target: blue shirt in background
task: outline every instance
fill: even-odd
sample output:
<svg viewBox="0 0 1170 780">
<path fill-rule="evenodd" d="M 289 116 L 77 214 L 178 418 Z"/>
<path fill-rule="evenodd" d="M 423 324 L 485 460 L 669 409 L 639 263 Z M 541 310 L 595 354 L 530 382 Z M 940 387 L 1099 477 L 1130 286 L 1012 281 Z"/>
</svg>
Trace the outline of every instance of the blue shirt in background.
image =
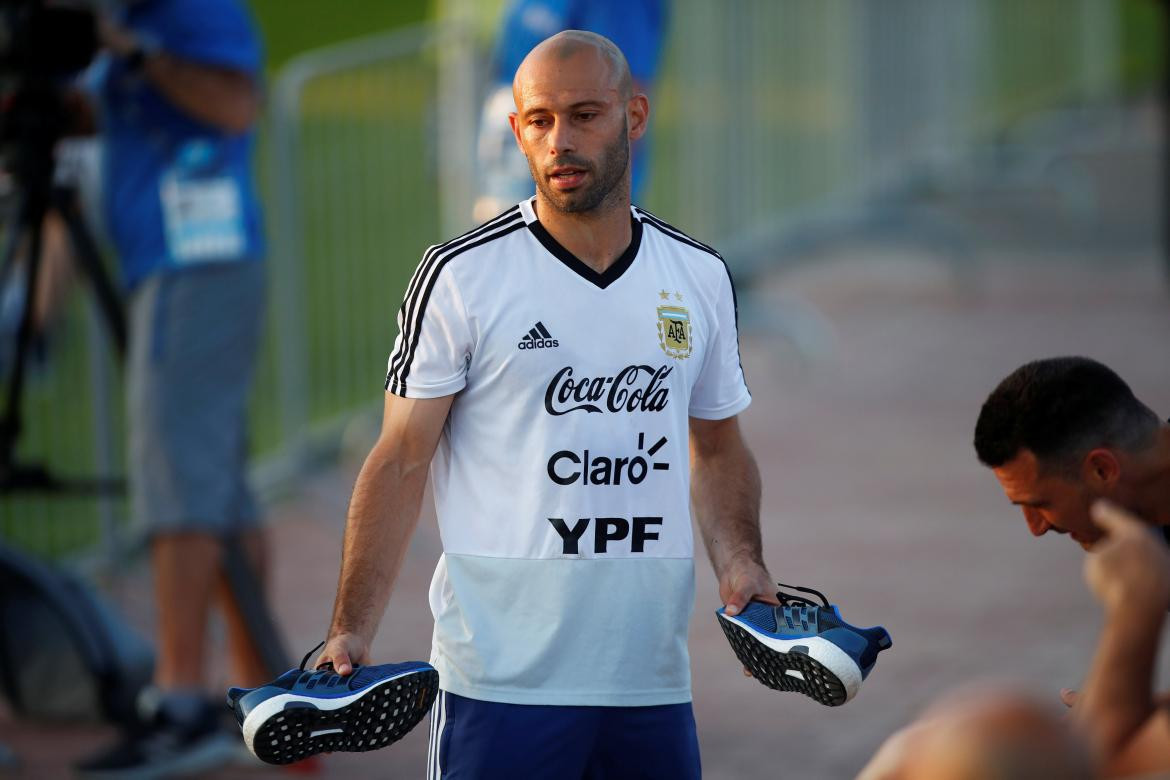
<svg viewBox="0 0 1170 780">
<path fill-rule="evenodd" d="M 102 112 L 102 140 L 105 148 L 103 179 L 105 218 L 121 263 L 125 283 L 132 288 L 151 273 L 203 263 L 253 259 L 263 256 L 262 217 L 251 170 L 255 130 L 234 136 L 187 116 L 158 93 L 140 73 L 131 72 L 122 61 L 107 57 L 96 66 L 95 79 Z M 148 49 L 157 48 L 185 61 L 240 70 L 259 80 L 262 58 L 259 37 L 246 9 L 236 0 L 145 0 L 127 5 L 122 21 Z"/>
<path fill-rule="evenodd" d="M 563 30 L 576 29 L 592 32 L 610 39 L 625 55 L 634 79 L 647 87 L 653 82 L 660 57 L 668 18 L 668 0 L 516 0 L 507 8 L 496 45 L 494 60 L 496 81 L 510 83 L 523 59 L 539 42 Z"/>
</svg>

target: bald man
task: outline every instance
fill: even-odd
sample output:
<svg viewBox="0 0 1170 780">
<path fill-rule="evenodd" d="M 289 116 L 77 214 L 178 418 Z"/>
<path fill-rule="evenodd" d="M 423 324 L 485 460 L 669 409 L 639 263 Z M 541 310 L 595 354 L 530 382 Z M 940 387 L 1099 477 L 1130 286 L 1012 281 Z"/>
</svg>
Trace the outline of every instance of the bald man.
<svg viewBox="0 0 1170 780">
<path fill-rule="evenodd" d="M 1096 776 L 1091 755 L 1082 737 L 1046 703 L 1003 683 L 987 687 L 969 686 L 942 698 L 928 710 L 920 720 L 888 739 L 858 776 L 858 780 L 1073 780 L 1088 780 Z"/>
<path fill-rule="evenodd" d="M 758 471 L 735 418 L 751 402 L 739 361 L 734 292 L 728 272 L 718 253 L 630 203 L 630 144 L 647 130 L 649 100 L 634 90 L 625 58 L 612 42 L 595 34 L 566 30 L 533 48 L 516 73 L 511 127 L 536 182 L 536 194 L 470 232 L 426 251 L 398 314 L 399 334 L 389 360 L 382 432 L 359 476 L 350 506 L 338 593 L 326 647 L 319 658 L 344 674 L 370 657 L 370 646 L 415 525 L 429 471 L 443 545 L 429 597 L 435 621 L 431 660 L 442 678 L 432 718 L 428 777 L 518 778 L 699 778 L 699 752 L 692 710 L 686 634 L 694 596 L 691 506 L 719 581 L 719 598 L 734 615 L 752 598 L 775 603 L 774 586 L 761 558 Z"/>
</svg>

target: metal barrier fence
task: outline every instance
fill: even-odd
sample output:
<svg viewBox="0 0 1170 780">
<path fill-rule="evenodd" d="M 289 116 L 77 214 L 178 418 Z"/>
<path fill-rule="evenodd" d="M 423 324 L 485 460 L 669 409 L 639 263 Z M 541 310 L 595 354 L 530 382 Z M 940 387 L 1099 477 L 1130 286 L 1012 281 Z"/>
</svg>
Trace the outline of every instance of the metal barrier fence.
<svg viewBox="0 0 1170 780">
<path fill-rule="evenodd" d="M 982 174 L 987 150 L 1035 114 L 1066 106 L 1116 99 L 1121 93 L 1123 65 L 1156 76 L 1157 56 L 1136 64 L 1123 58 L 1155 49 L 1160 33 L 1158 10 L 1153 3 L 1124 3 L 1111 0 L 970 0 L 742 0 L 732 4 L 695 0 L 674 0 L 668 57 L 656 93 L 654 171 L 649 205 L 702 238 L 717 243 L 740 264 L 754 264 L 761 248 L 778 246 L 810 224 L 824 231 L 839 230 L 857 205 L 896 198 L 917 181 L 920 188 Z"/>
<path fill-rule="evenodd" d="M 1154 3 L 1095 0 L 755 0 L 675 0 L 666 60 L 653 97 L 654 155 L 648 207 L 722 249 L 742 273 L 779 260 L 785 241 L 802 232 L 829 237 L 863 215 L 898 200 L 909 182 L 961 181 L 981 174 L 983 148 L 1041 110 L 1118 97 L 1126 73 L 1139 81 L 1150 67 L 1126 58 L 1157 47 L 1159 31 Z M 470 226 L 479 55 L 463 13 L 452 12 L 444 23 L 403 30 L 304 55 L 290 63 L 273 85 L 266 133 L 266 198 L 271 226 L 269 331 L 257 380 L 253 422 L 258 481 L 271 487 L 301 473 L 314 455 L 335 445 L 340 426 L 358 410 L 376 408 L 401 294 L 424 247 Z M 94 426 L 103 419 L 114 434 L 121 432 L 119 387 L 99 372 L 109 371 L 108 358 L 94 352 L 80 304 L 59 332 L 51 362 L 30 389 L 29 452 L 83 472 L 121 459 L 119 443 L 99 445 Z M 49 554 L 95 548 L 112 535 L 118 508 L 82 501 L 17 499 L 0 497 L 0 537 Z M 1134 24 L 1133 14 L 1151 14 L 1152 25 Z"/>
<path fill-rule="evenodd" d="M 452 24 L 418 26 L 305 54 L 288 64 L 274 86 L 270 118 L 271 164 L 268 181 L 273 228 L 272 298 L 273 370 L 262 379 L 261 398 L 279 399 L 279 405 L 257 411 L 262 441 L 279 442 L 279 449 L 260 467 L 261 482 L 275 484 L 300 471 L 321 449 L 331 450 L 344 423 L 361 407 L 380 406 L 386 361 L 396 335 L 396 316 L 408 279 L 426 247 L 466 224 L 473 193 L 463 183 L 474 162 L 474 41 L 465 27 Z"/>
</svg>

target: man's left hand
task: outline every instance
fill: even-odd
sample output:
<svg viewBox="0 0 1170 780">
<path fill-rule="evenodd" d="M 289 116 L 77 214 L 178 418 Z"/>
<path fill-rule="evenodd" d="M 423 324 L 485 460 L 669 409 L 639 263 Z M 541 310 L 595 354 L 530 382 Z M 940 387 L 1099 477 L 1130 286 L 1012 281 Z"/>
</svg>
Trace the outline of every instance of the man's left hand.
<svg viewBox="0 0 1170 780">
<path fill-rule="evenodd" d="M 780 604 L 776 594 L 776 585 L 771 576 L 763 565 L 749 559 L 740 558 L 732 561 L 719 576 L 720 597 L 725 606 L 725 613 L 733 616 L 739 614 L 750 601 L 754 600 L 776 605 Z M 743 670 L 745 676 L 753 676 L 745 666 Z"/>
<path fill-rule="evenodd" d="M 719 575 L 719 585 L 720 597 L 724 604 L 726 614 L 733 616 L 739 614 L 750 601 L 755 600 L 771 604 L 779 604 L 776 594 L 777 586 L 765 567 L 758 562 L 743 558 L 738 558 L 731 561 Z"/>
</svg>

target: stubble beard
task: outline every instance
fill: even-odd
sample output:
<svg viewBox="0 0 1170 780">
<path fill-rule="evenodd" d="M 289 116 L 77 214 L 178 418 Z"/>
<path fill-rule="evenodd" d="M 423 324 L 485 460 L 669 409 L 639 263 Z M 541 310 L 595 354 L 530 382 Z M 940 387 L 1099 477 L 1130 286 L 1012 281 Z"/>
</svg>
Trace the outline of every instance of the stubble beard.
<svg viewBox="0 0 1170 780">
<path fill-rule="evenodd" d="M 622 128 L 613 141 L 605 149 L 597 167 L 584 158 L 569 155 L 557 158 L 550 167 L 569 165 L 585 167 L 594 175 L 592 185 L 582 191 L 565 192 L 554 189 L 543 172 L 538 170 L 529 157 L 528 162 L 531 174 L 543 198 L 550 206 L 563 213 L 582 214 L 601 210 L 622 202 L 624 196 L 628 199 L 629 188 L 626 179 L 630 158 L 630 146 L 628 136 L 628 122 L 623 120 Z"/>
</svg>

